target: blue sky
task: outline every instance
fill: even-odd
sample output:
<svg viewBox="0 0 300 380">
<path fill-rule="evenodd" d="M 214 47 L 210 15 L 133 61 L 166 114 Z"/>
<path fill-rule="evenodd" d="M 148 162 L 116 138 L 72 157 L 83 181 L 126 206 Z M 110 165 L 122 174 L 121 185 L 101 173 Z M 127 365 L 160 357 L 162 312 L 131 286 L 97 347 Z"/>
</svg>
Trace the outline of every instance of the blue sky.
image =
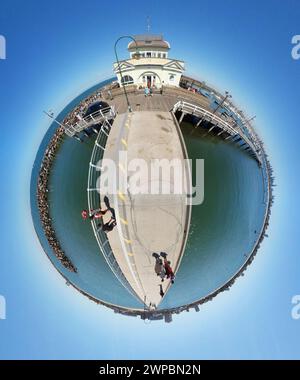
<svg viewBox="0 0 300 380">
<path fill-rule="evenodd" d="M 299 358 L 300 320 L 291 319 L 291 296 L 300 293 L 299 269 L 300 255 L 298 234 L 299 218 L 299 167 L 298 144 L 299 138 L 300 62 L 291 58 L 291 37 L 300 33 L 300 3 L 295 0 L 282 1 L 274 0 L 243 2 L 237 0 L 195 1 L 115 1 L 113 5 L 94 0 L 78 1 L 56 0 L 49 2 L 2 0 L 0 7 L 0 34 L 7 38 L 7 60 L 0 60 L 1 151 L 1 181 L 0 188 L 2 217 L 0 223 L 0 292 L 7 300 L 7 319 L 0 321 L 0 358 L 84 358 L 101 359 L 176 358 L 181 359 L 224 358 Z M 223 91 L 229 89 L 236 103 L 251 116 L 256 114 L 256 128 L 265 142 L 276 176 L 275 203 L 273 208 L 269 236 L 263 243 L 258 255 L 244 276 L 238 280 L 232 289 L 204 306 L 199 313 L 191 312 L 176 316 L 172 324 L 152 323 L 146 325 L 143 321 L 117 315 L 92 303 L 67 286 L 42 252 L 32 226 L 29 203 L 29 185 L 32 166 L 39 144 L 49 125 L 41 110 L 51 108 L 57 113 L 73 98 L 87 88 L 112 74 L 113 44 L 120 35 L 146 32 L 146 18 L 150 14 L 153 33 L 162 33 L 171 44 L 171 56 L 185 60 L 188 73 L 203 79 Z M 126 56 L 126 43 L 120 46 L 121 56 Z"/>
</svg>

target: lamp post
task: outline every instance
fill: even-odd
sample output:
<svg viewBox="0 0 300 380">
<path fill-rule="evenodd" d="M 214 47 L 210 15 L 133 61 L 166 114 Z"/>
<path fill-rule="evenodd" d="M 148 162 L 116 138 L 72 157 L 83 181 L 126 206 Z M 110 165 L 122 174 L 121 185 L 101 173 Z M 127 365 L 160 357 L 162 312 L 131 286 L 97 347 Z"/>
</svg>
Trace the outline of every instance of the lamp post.
<svg viewBox="0 0 300 380">
<path fill-rule="evenodd" d="M 60 122 L 54 117 L 54 113 L 51 110 L 49 111 L 48 112 L 44 110 L 43 113 L 47 115 L 50 118 L 54 120 L 54 122 L 58 123 L 57 124 L 65 129 L 66 128 L 65 125 Z"/>
<path fill-rule="evenodd" d="M 224 103 L 227 99 L 232 97 L 227 90 L 225 93 L 225 96 L 221 102 L 214 111 L 213 114 L 215 114 L 218 110 Z"/>
<path fill-rule="evenodd" d="M 65 131 L 67 130 L 67 126 L 60 122 L 54 117 L 54 113 L 52 111 L 48 111 L 48 112 L 44 110 L 43 113 L 47 115 L 49 118 L 54 119 L 52 120 L 60 126 L 63 127 Z M 76 132 L 73 137 L 77 140 L 81 142 L 83 142 L 83 141 Z"/>
<path fill-rule="evenodd" d="M 137 47 L 137 43 L 135 39 L 131 36 L 130 35 L 126 35 L 118 38 L 115 43 L 114 48 L 115 55 L 118 66 L 119 73 L 120 73 L 121 80 L 121 84 L 123 87 L 124 93 L 126 100 L 129 113 L 130 112 L 132 112 L 132 109 L 129 102 L 128 95 L 126 90 L 122 72 L 119 61 L 117 51 L 117 45 L 118 43 L 121 39 L 128 38 L 135 42 L 136 47 L 136 51 L 135 58 L 138 59 L 139 59 L 139 53 Z"/>
</svg>

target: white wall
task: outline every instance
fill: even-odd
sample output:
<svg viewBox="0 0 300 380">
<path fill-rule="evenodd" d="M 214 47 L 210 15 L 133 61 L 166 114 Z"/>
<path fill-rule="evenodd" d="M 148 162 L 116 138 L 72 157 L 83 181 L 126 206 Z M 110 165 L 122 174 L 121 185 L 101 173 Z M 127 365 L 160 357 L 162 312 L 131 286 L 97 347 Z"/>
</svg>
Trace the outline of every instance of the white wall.
<svg viewBox="0 0 300 380">
<path fill-rule="evenodd" d="M 127 70 L 122 70 L 122 76 L 129 75 L 134 79 L 134 84 L 138 85 L 147 86 L 147 81 L 143 82 L 142 75 L 156 75 L 156 85 L 159 89 L 163 85 L 179 86 L 180 77 L 182 73 L 173 69 L 164 68 L 155 66 L 148 65 L 146 66 L 136 67 L 135 69 Z M 121 78 L 119 74 L 117 74 L 118 80 L 121 84 Z M 173 76 L 173 80 L 169 77 L 172 75 Z"/>
</svg>

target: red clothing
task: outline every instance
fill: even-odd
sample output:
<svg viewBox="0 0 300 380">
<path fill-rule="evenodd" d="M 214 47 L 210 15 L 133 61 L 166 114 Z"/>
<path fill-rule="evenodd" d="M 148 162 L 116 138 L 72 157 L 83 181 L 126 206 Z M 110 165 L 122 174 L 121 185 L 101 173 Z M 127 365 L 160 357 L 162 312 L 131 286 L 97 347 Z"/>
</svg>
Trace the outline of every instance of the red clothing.
<svg viewBox="0 0 300 380">
<path fill-rule="evenodd" d="M 173 271 L 168 262 L 165 258 L 164 260 L 164 265 L 166 272 L 167 278 L 171 278 L 169 277 L 173 278 L 174 276 L 174 275 Z"/>
<path fill-rule="evenodd" d="M 85 210 L 83 210 L 81 214 L 83 219 L 86 219 L 88 215 L 87 211 Z"/>
</svg>

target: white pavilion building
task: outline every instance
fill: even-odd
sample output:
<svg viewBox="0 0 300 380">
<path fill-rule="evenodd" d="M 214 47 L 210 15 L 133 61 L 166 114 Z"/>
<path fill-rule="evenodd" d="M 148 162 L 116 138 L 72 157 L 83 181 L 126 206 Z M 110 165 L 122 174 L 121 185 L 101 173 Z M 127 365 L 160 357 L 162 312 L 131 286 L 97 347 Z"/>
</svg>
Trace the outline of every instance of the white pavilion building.
<svg viewBox="0 0 300 380">
<path fill-rule="evenodd" d="M 133 84 L 139 87 L 150 87 L 159 88 L 163 85 L 175 86 L 179 86 L 180 79 L 184 69 L 184 61 L 170 58 L 168 56 L 170 45 L 161 35 L 138 35 L 134 37 L 136 43 L 133 41 L 129 43 L 128 48 L 130 55 L 129 59 L 120 61 L 120 68 L 117 62 L 114 65 L 114 71 L 118 79 L 120 86 L 125 85 Z M 135 53 L 140 53 L 138 58 Z M 122 73 L 123 82 L 121 76 L 120 69 Z"/>
</svg>

